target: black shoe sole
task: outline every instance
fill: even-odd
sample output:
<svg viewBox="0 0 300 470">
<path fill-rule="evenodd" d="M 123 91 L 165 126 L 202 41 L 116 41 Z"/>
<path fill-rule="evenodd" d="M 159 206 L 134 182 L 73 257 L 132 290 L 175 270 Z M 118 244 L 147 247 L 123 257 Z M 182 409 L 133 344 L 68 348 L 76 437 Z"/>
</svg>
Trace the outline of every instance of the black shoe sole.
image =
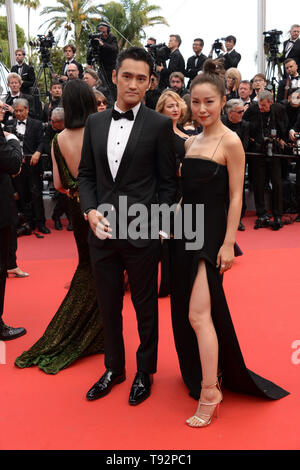
<svg viewBox="0 0 300 470">
<path fill-rule="evenodd" d="M 114 386 L 123 382 L 127 379 L 125 378 L 127 377 L 123 376 L 118 379 L 115 380 L 114 383 L 105 390 L 101 392 L 96 396 L 92 397 L 88 397 L 86 394 L 86 399 L 89 401 L 93 401 L 103 397 L 109 394 Z"/>
</svg>

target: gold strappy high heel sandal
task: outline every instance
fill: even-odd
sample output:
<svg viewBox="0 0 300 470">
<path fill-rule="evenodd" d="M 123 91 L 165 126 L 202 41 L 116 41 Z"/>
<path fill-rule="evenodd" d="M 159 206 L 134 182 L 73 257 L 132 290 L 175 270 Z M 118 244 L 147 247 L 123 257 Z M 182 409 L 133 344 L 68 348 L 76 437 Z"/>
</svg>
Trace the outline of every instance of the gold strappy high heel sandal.
<svg viewBox="0 0 300 470">
<path fill-rule="evenodd" d="M 209 425 L 215 413 L 216 413 L 216 417 L 218 417 L 219 406 L 223 399 L 222 393 L 220 387 L 218 380 L 213 384 L 211 385 L 203 385 L 202 383 L 202 389 L 208 389 L 216 387 L 219 390 L 220 394 L 220 400 L 216 402 L 207 403 L 199 401 L 199 405 L 210 406 L 215 406 L 210 414 L 200 413 L 199 412 L 200 416 L 194 415 L 190 418 L 186 420 L 186 422 L 189 426 L 194 427 L 205 427 Z"/>
</svg>

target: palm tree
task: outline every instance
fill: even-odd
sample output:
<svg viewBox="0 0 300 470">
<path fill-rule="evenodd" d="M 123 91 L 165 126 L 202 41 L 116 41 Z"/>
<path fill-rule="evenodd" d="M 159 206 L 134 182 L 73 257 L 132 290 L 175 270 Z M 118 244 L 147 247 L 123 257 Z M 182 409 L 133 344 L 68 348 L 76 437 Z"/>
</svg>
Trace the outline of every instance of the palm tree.
<svg viewBox="0 0 300 470">
<path fill-rule="evenodd" d="M 147 0 L 120 0 L 120 2 L 116 2 L 112 1 L 103 5 L 99 5 L 99 11 L 101 14 L 103 19 L 113 26 L 113 33 L 117 36 L 119 43 L 119 48 L 128 47 L 130 44 L 135 45 L 141 45 L 142 40 L 147 36 L 143 28 L 159 24 L 169 25 L 168 24 L 165 18 L 154 14 L 160 10 L 160 7 L 156 5 L 150 5 Z"/>
<path fill-rule="evenodd" d="M 59 39 L 64 31 L 63 39 L 65 43 L 71 35 L 77 48 L 77 55 L 79 52 L 80 42 L 80 38 L 85 29 L 92 29 L 93 25 L 92 20 L 94 15 L 100 15 L 96 7 L 90 5 L 90 0 L 57 0 L 57 6 L 53 7 L 46 7 L 42 10 L 41 15 L 51 15 L 41 26 L 48 24 L 48 27 L 54 32 L 61 33 Z"/>
<path fill-rule="evenodd" d="M 18 0 L 14 2 L 17 3 L 27 8 L 27 40 L 29 44 L 30 36 L 30 15 L 31 9 L 32 9 L 36 10 L 40 5 L 40 1 L 38 0 Z"/>
</svg>

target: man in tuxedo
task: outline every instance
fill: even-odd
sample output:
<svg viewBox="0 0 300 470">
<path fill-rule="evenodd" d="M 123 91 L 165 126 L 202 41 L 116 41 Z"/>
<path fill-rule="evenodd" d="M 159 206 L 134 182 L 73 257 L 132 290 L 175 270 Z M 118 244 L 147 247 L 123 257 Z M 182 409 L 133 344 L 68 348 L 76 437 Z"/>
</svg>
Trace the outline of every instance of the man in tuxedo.
<svg viewBox="0 0 300 470">
<path fill-rule="evenodd" d="M 13 151 L 8 147 L 1 125 L 0 127 L 0 340 L 3 341 L 15 339 L 25 334 L 26 330 L 23 328 L 14 328 L 5 324 L 2 318 L 3 312 L 8 260 L 9 249 L 11 236 L 11 226 L 15 223 L 16 213 L 16 207 L 14 199 L 14 192 L 10 177 L 19 173 L 21 166 L 21 153 L 17 151 Z M 0 112 L 4 111 L 3 103 L 0 100 Z"/>
<path fill-rule="evenodd" d="M 279 230 L 282 226 L 281 218 L 283 209 L 282 188 L 282 168 L 280 158 L 273 155 L 280 153 L 284 147 L 284 140 L 286 140 L 288 120 L 284 107 L 278 103 L 274 103 L 274 99 L 273 94 L 269 91 L 263 91 L 258 94 L 258 102 L 252 104 L 244 114 L 244 119 L 250 122 L 250 141 L 249 152 L 265 153 L 265 157 L 258 156 L 253 158 L 253 185 L 257 219 L 254 228 L 257 229 L 268 226 L 272 226 L 273 230 Z M 269 167 L 271 176 L 272 190 L 271 194 L 272 198 L 272 211 L 274 219 L 272 224 L 266 210 L 264 195 L 265 179 L 267 167 Z M 272 134 L 276 132 L 276 136 Z"/>
<path fill-rule="evenodd" d="M 160 74 L 160 79 L 159 88 L 162 90 L 166 89 L 169 85 L 169 78 L 172 72 L 181 72 L 184 76 L 185 72 L 185 62 L 183 57 L 179 49 L 181 42 L 181 37 L 178 35 L 170 35 L 168 46 L 170 53 L 170 57 L 165 65 L 157 65 L 156 69 Z"/>
<path fill-rule="evenodd" d="M 230 35 L 225 38 L 225 49 L 223 44 L 222 49 L 224 53 L 222 56 L 224 59 L 224 67 L 226 71 L 230 68 L 237 68 L 239 63 L 241 59 L 241 55 L 235 50 L 236 40 L 235 36 Z"/>
<path fill-rule="evenodd" d="M 204 41 L 200 38 L 196 38 L 193 43 L 193 47 L 194 55 L 189 58 L 188 58 L 185 72 L 185 76 L 189 78 L 189 81 L 187 85 L 187 88 L 189 88 L 192 80 L 201 70 L 202 72 L 203 65 L 205 61 L 208 58 L 202 52 L 204 45 Z"/>
<path fill-rule="evenodd" d="M 286 74 L 287 77 L 280 81 L 278 86 L 277 95 L 277 102 L 280 102 L 288 98 L 288 93 L 290 89 L 296 89 L 300 88 L 300 77 L 298 73 L 298 65 L 294 59 L 289 58 L 285 61 L 284 65 Z"/>
<path fill-rule="evenodd" d="M 238 90 L 239 97 L 243 102 L 244 106 L 244 110 L 246 111 L 250 105 L 252 100 L 251 101 L 252 89 L 252 85 L 250 81 L 246 80 L 242 80 L 240 83 Z"/>
<path fill-rule="evenodd" d="M 25 63 L 25 49 L 16 49 L 15 54 L 17 64 L 11 68 L 11 72 L 17 73 L 21 77 L 22 83 L 21 89 L 20 91 L 25 94 L 31 94 L 30 88 L 34 85 L 35 79 L 35 75 L 34 68 Z"/>
<path fill-rule="evenodd" d="M 69 44 L 63 47 L 63 49 L 65 57 L 65 61 L 63 65 L 60 73 L 59 80 L 64 83 L 68 80 L 67 70 L 70 63 L 71 64 L 75 64 L 77 67 L 79 74 L 79 78 L 83 79 L 83 67 L 80 63 L 75 60 L 76 48 L 73 44 Z M 54 78 L 58 78 L 58 74 L 54 74 Z"/>
<path fill-rule="evenodd" d="M 6 96 L 4 105 L 5 109 L 5 114 L 3 122 L 5 124 L 14 117 L 14 113 L 13 104 L 16 99 L 23 98 L 27 100 L 29 104 L 29 113 L 30 117 L 34 118 L 35 112 L 33 98 L 31 95 L 28 95 L 21 92 L 22 80 L 20 76 L 17 73 L 13 72 L 7 75 L 7 80 L 8 86 L 10 90 Z"/>
<path fill-rule="evenodd" d="M 300 70 L 300 41 L 299 37 L 300 33 L 300 26 L 299 24 L 295 24 L 291 27 L 290 32 L 290 39 L 284 42 L 283 45 L 283 50 L 282 61 L 285 62 L 287 58 L 288 59 L 294 59 L 298 66 L 298 70 Z"/>
<path fill-rule="evenodd" d="M 114 385 L 125 380 L 125 357 L 122 327 L 122 312 L 124 289 L 123 272 L 127 271 L 133 304 L 136 312 L 140 342 L 137 352 L 137 372 L 131 388 L 129 399 L 130 405 L 137 405 L 147 398 L 151 391 L 151 376 L 156 372 L 158 335 L 157 269 L 160 252 L 159 227 L 150 215 L 153 204 L 174 204 L 177 186 L 172 125 L 171 119 L 148 108 L 141 103 L 150 83 L 153 61 L 150 55 L 142 48 L 132 47 L 124 50 L 119 54 L 113 76 L 113 81 L 117 88 L 117 101 L 112 109 L 90 116 L 86 125 L 78 178 L 81 207 L 90 225 L 89 241 L 91 258 L 96 282 L 99 308 L 103 316 L 105 332 L 105 373 L 87 393 L 87 400 L 94 400 L 108 394 Z M 137 202 L 146 212 L 138 225 L 141 234 L 146 232 L 146 236 L 136 237 L 130 228 L 135 218 L 128 215 Z M 155 236 L 148 234 L 156 225 Z M 123 197 L 129 209 L 124 208 Z M 117 216 L 119 223 L 113 224 Z M 101 212 L 106 211 L 106 218 Z"/>
<path fill-rule="evenodd" d="M 51 232 L 45 225 L 45 216 L 42 191 L 43 187 L 42 176 L 42 169 L 40 163 L 40 159 L 44 145 L 43 140 L 44 134 L 42 122 L 29 117 L 29 109 L 27 100 L 21 98 L 14 102 L 14 113 L 16 118 L 5 127 L 6 130 L 16 135 L 20 141 L 23 153 L 23 158 L 22 171 L 14 180 L 15 187 L 19 195 L 20 208 L 32 229 L 37 228 L 41 233 L 48 234 Z"/>
</svg>

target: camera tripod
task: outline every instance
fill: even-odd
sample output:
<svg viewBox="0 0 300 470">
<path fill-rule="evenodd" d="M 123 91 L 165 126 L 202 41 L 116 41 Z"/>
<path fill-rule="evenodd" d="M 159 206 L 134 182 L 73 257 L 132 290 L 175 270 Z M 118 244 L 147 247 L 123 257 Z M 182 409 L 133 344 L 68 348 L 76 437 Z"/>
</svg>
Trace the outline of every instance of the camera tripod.
<svg viewBox="0 0 300 470">
<path fill-rule="evenodd" d="M 55 73 L 52 65 L 50 62 L 46 62 L 42 61 L 42 63 L 39 68 L 35 82 L 33 86 L 33 89 L 32 94 L 34 95 L 36 94 L 36 90 L 38 90 L 38 83 L 42 75 L 43 75 L 43 79 L 45 88 L 45 92 L 40 94 L 47 96 L 45 97 L 49 96 L 49 91 L 50 85 L 53 79 L 53 74 Z M 48 86 L 46 69 L 48 72 L 49 88 Z"/>
<path fill-rule="evenodd" d="M 276 86 L 282 78 L 282 72 L 281 63 L 279 58 L 277 54 L 276 55 L 272 55 L 268 58 L 267 62 L 266 75 L 267 81 L 270 85 L 272 87 L 272 91 L 275 98 L 276 88 Z"/>
</svg>

